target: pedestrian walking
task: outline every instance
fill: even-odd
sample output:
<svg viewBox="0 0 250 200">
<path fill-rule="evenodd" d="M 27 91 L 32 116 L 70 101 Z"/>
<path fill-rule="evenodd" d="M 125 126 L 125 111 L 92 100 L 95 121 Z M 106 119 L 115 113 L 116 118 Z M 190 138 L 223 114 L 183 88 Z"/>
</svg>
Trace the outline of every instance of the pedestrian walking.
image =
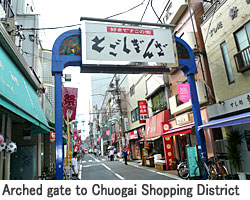
<svg viewBox="0 0 250 200">
<path fill-rule="evenodd" d="M 72 179 L 78 179 L 78 169 L 77 156 L 77 152 L 74 152 L 73 155 L 73 157 L 71 161 L 71 169 Z"/>
<path fill-rule="evenodd" d="M 127 165 L 127 159 L 128 153 L 126 149 L 127 148 L 124 148 L 122 154 L 123 157 L 125 162 L 125 165 Z"/>
<path fill-rule="evenodd" d="M 112 149 L 114 148 L 110 149 L 109 153 L 110 161 L 114 161 L 114 149 Z"/>
</svg>

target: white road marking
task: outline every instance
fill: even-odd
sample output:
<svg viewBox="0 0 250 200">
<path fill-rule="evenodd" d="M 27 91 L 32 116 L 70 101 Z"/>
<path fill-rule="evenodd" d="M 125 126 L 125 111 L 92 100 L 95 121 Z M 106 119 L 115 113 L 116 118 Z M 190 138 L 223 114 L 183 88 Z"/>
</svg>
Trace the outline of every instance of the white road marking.
<svg viewBox="0 0 250 200">
<path fill-rule="evenodd" d="M 111 171 L 111 168 L 110 168 L 104 164 L 102 163 L 103 166 L 107 169 Z"/>
<path fill-rule="evenodd" d="M 102 163 L 103 166 L 110 171 L 116 176 L 120 179 L 123 180 L 125 180 L 125 178 L 124 178 L 118 174 L 116 173 L 110 168 L 106 165 Z"/>
<path fill-rule="evenodd" d="M 95 156 L 90 155 L 96 162 L 102 162 L 94 157 Z"/>
<path fill-rule="evenodd" d="M 126 179 L 119 175 L 120 174 L 115 173 L 115 174 L 119 179 L 124 180 Z"/>
<path fill-rule="evenodd" d="M 77 176 L 81 179 L 82 166 L 83 165 L 80 165 L 79 176 Z"/>
</svg>

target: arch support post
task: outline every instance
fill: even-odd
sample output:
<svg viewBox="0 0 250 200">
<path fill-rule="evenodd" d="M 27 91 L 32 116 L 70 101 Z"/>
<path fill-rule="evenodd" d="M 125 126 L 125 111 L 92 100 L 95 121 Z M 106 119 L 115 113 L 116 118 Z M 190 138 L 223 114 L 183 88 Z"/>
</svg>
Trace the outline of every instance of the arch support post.
<svg viewBox="0 0 250 200">
<path fill-rule="evenodd" d="M 56 72 L 54 73 L 55 79 L 55 129 L 56 135 L 55 133 L 56 141 L 56 179 L 59 180 L 63 180 L 63 148 L 62 121 L 62 77 L 62 72 Z"/>
<path fill-rule="evenodd" d="M 195 125 L 195 129 L 198 147 L 198 153 L 200 158 L 205 157 L 204 159 L 207 160 L 207 152 L 205 138 L 203 129 L 198 129 L 199 126 L 202 125 L 202 120 L 200 111 L 200 107 L 198 97 L 195 79 L 193 73 L 189 73 L 188 75 L 187 73 L 187 79 L 190 86 L 191 98 L 192 108 Z M 205 180 L 207 179 L 207 174 L 204 167 L 201 167 L 201 171 L 202 179 Z"/>
</svg>

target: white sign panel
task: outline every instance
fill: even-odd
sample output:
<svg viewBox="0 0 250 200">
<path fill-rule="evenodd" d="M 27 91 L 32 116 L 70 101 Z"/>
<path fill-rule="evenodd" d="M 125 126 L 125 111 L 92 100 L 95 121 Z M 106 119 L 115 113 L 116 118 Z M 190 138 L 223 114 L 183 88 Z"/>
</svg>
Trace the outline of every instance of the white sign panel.
<svg viewBox="0 0 250 200">
<path fill-rule="evenodd" d="M 167 63 L 171 64 L 176 63 L 173 40 L 172 30 L 168 29 L 158 28 L 148 28 L 132 26 L 124 26 L 113 24 L 107 24 L 93 23 L 85 22 L 82 32 L 83 62 L 96 60 L 103 61 L 117 61 L 140 62 L 148 62 Z"/>
</svg>

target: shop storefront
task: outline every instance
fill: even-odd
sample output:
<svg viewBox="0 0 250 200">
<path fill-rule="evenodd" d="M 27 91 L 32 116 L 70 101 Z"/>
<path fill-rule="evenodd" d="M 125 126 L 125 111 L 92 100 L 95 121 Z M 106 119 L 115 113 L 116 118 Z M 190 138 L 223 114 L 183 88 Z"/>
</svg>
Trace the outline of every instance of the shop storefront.
<svg viewBox="0 0 250 200">
<path fill-rule="evenodd" d="M 146 120 L 145 137 L 144 142 L 144 146 L 143 153 L 148 156 L 152 156 L 156 154 L 161 154 L 161 158 L 165 158 L 163 141 L 162 134 L 162 123 L 170 120 L 170 117 L 169 110 L 165 110 L 153 116 Z"/>
<path fill-rule="evenodd" d="M 140 146 L 138 132 L 136 128 L 135 130 L 134 130 L 130 132 L 129 133 L 129 138 L 131 153 L 132 159 L 141 159 L 141 155 Z"/>
<path fill-rule="evenodd" d="M 240 152 L 242 159 L 241 163 L 243 172 L 250 173 L 250 107 L 249 109 L 250 101 L 250 92 L 243 94 L 233 98 L 226 100 L 219 104 L 215 104 L 208 107 L 208 112 L 210 121 L 202 124 L 199 128 L 203 128 L 205 132 L 212 131 L 215 136 L 215 144 L 216 142 L 215 149 L 216 153 L 219 154 L 225 152 L 226 150 L 223 145 L 226 141 L 229 133 L 233 130 L 238 130 L 242 136 L 242 142 L 240 146 Z"/>
<path fill-rule="evenodd" d="M 187 157 L 187 146 L 196 146 L 197 144 L 196 134 L 194 126 L 194 121 L 192 112 L 188 113 L 185 113 L 181 115 L 177 116 L 169 122 L 170 127 L 167 131 L 163 131 L 164 148 L 164 152 L 166 160 L 166 163 L 167 169 L 171 169 L 176 160 L 183 161 L 188 158 Z M 207 150 L 209 157 L 214 156 L 213 140 L 212 133 L 208 131 L 205 135 Z M 201 113 L 203 121 L 206 122 L 208 118 L 208 113 L 206 108 L 202 109 L 201 108 Z"/>
<path fill-rule="evenodd" d="M 0 93 L 1 133 L 7 143 L 16 142 L 18 151 L 12 154 L 2 151 L 0 154 L 0 179 L 8 179 L 12 178 L 23 179 L 34 179 L 34 174 L 37 174 L 37 170 L 41 164 L 41 156 L 36 156 L 41 154 L 42 138 L 40 134 L 50 132 L 48 124 L 43 112 L 40 102 L 37 95 L 36 90 L 38 87 L 36 83 L 31 77 L 30 71 L 28 71 L 19 59 L 21 55 L 17 52 L 13 52 L 12 44 L 7 43 L 3 37 L 3 33 L 1 30 L 0 37 Z M 15 177 L 9 175 L 10 173 L 14 174 L 14 170 L 16 172 Z M 23 168 L 20 166 L 29 166 L 30 167 Z M 28 162 L 30 162 L 26 165 L 23 164 Z M 32 176 L 28 176 L 29 173 Z M 18 160 L 21 162 L 16 162 Z"/>
</svg>

